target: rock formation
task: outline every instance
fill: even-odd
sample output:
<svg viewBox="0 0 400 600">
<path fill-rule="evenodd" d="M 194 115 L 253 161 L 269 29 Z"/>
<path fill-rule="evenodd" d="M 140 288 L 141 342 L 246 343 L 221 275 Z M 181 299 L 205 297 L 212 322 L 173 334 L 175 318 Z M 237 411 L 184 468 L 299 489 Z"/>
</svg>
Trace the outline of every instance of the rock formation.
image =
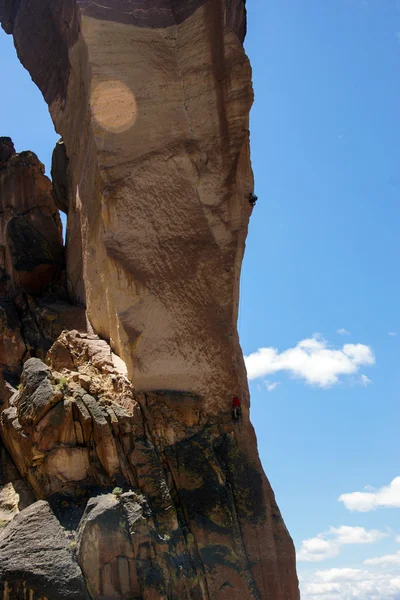
<svg viewBox="0 0 400 600">
<path fill-rule="evenodd" d="M 64 328 L 86 329 L 86 322 L 82 308 L 72 306 L 68 301 L 65 286 L 64 253 L 61 222 L 58 210 L 54 202 L 52 184 L 44 174 L 44 167 L 33 152 L 16 153 L 11 138 L 0 136 L 0 326 L 1 330 L 0 345 L 0 381 L 20 374 L 23 362 L 31 356 L 44 356 Z M 4 399 L 5 389 L 0 386 L 0 402 Z"/>
<path fill-rule="evenodd" d="M 0 433 L 3 441 L 0 516 L 5 525 L 0 537 L 0 560 L 15 548 L 18 561 L 8 558 L 0 566 L 0 587 L 4 598 L 49 598 L 238 599 L 298 600 L 299 596 L 292 543 L 259 460 L 254 432 L 249 420 L 249 397 L 245 367 L 236 330 L 240 273 L 254 184 L 250 165 L 248 123 L 252 99 L 251 70 L 242 46 L 246 27 L 244 0 L 103 0 L 0 0 L 0 22 L 7 33 L 12 33 L 19 58 L 41 90 L 62 140 L 54 150 L 51 185 L 34 153 L 16 154 L 10 138 L 0 138 L 1 327 L 0 360 L 2 371 Z M 241 396 L 244 416 L 239 424 L 231 422 L 232 395 Z M 68 214 L 65 266 L 58 207 Z M 49 531 L 44 542 L 37 530 Z M 24 527 L 30 534 L 22 541 Z"/>
<path fill-rule="evenodd" d="M 11 289 L 18 288 L 32 295 L 37 295 L 47 288 L 61 270 L 63 263 L 62 231 L 60 218 L 51 193 L 52 188 L 50 180 L 44 176 L 44 167 L 32 152 L 15 153 L 11 138 L 0 138 L 0 188 L 2 192 L 1 204 L 0 257 L 2 296 L 9 294 Z"/>
</svg>

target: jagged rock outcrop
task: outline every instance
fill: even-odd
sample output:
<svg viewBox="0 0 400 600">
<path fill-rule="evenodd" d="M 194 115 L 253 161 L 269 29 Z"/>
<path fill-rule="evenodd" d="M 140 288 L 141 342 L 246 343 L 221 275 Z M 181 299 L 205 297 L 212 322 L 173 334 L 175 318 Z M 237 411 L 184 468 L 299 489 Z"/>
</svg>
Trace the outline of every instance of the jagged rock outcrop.
<svg viewBox="0 0 400 600">
<path fill-rule="evenodd" d="M 127 378 L 121 362 L 112 352 L 107 343 L 96 336 L 72 331 L 63 333 L 48 353 L 48 367 L 40 359 L 32 358 L 25 362 L 20 389 L 10 398 L 10 407 L 2 412 L 0 426 L 2 438 L 23 479 L 28 482 L 38 498 L 63 498 L 78 503 L 92 495 L 78 530 L 79 549 L 78 558 L 93 598 L 174 598 L 224 598 L 225 594 L 239 598 L 263 598 L 252 576 L 241 528 L 241 519 L 260 527 L 267 523 L 271 538 L 286 543 L 287 532 L 275 502 L 265 504 L 262 476 L 239 446 L 239 437 L 230 422 L 209 422 L 200 398 L 192 394 L 169 391 L 136 392 Z M 121 490 L 115 495 L 97 495 L 101 489 L 110 491 L 115 488 Z"/>
<path fill-rule="evenodd" d="M 11 138 L 1 136 L 0 141 L 0 380 L 13 381 L 13 376 L 20 374 L 24 360 L 32 356 L 44 356 L 64 328 L 86 329 L 86 318 L 82 309 L 73 306 L 68 302 L 64 275 L 64 251 L 60 216 L 53 199 L 53 190 L 51 182 L 44 174 L 44 167 L 33 152 L 16 153 Z M 4 385 L 0 387 L 0 403 L 6 401 Z"/>
<path fill-rule="evenodd" d="M 53 189 L 33 154 L 15 154 L 7 140 L 0 145 L 0 190 L 7 199 L 28 168 L 32 189 L 40 188 L 46 198 L 37 214 L 38 194 L 25 213 L 27 199 L 16 191 L 11 213 L 0 224 L 0 243 L 4 248 L 4 303 L 0 305 L 4 340 L 0 355 L 3 368 L 1 437 L 21 476 L 43 503 L 43 519 L 63 523 L 78 546 L 67 562 L 75 593 L 83 572 L 91 598 L 157 598 L 299 600 L 292 543 L 259 460 L 254 432 L 249 420 L 249 397 L 245 367 L 236 330 L 240 271 L 254 188 L 249 156 L 249 112 L 252 101 L 251 70 L 243 48 L 245 9 L 243 0 L 126 0 L 0 0 L 0 20 L 4 29 L 13 35 L 19 58 L 41 90 L 62 140 L 53 155 Z M 52 588 L 52 565 L 36 580 L 33 562 L 21 574 L 7 561 L 0 577 L 10 598 L 22 598 L 22 590 L 54 600 L 67 596 L 43 589 L 43 581 Z M 67 211 L 66 279 L 62 277 L 62 250 L 57 207 Z M 85 304 L 92 334 L 70 322 L 84 311 L 68 304 L 67 293 L 73 304 Z M 231 422 L 232 395 L 242 397 L 243 419 L 239 425 Z M 31 505 L 13 518 L 0 537 L 8 544 L 10 528 L 32 514 Z M 48 326 L 48 313 L 57 305 L 58 315 Z M 35 551 L 36 540 L 31 538 L 24 552 Z M 52 218 L 48 236 L 40 224 Z"/>
<path fill-rule="evenodd" d="M 52 188 L 50 180 L 44 175 L 44 167 L 33 152 L 14 153 L 11 138 L 0 138 L 3 142 L 3 150 L 0 146 L 0 187 L 1 191 L 0 206 L 0 263 L 2 287 L 1 295 L 9 294 L 11 290 L 18 289 L 34 295 L 43 292 L 59 274 L 63 266 L 63 250 L 61 221 L 51 193 Z"/>
</svg>

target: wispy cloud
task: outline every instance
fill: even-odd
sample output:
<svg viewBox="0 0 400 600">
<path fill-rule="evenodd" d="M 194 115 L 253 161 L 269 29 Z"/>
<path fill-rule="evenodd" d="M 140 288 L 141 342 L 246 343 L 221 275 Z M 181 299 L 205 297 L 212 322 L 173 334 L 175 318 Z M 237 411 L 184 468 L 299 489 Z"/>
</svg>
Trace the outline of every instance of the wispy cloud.
<svg viewBox="0 0 400 600">
<path fill-rule="evenodd" d="M 373 543 L 389 535 L 388 533 L 377 530 L 367 530 L 362 527 L 354 527 L 341 525 L 339 528 L 331 527 L 327 532 L 319 533 L 316 537 L 307 539 L 302 542 L 299 552 L 297 554 L 297 560 L 300 562 L 317 562 L 332 558 L 338 555 L 342 545 L 359 544 L 366 544 Z"/>
<path fill-rule="evenodd" d="M 271 392 L 275 390 L 280 384 L 280 382 L 271 382 L 267 380 L 265 380 L 264 383 L 266 388 L 268 392 Z"/>
<path fill-rule="evenodd" d="M 387 333 L 389 334 L 388 335 L 391 337 L 395 337 L 397 336 L 397 332 L 391 331 Z"/>
<path fill-rule="evenodd" d="M 372 380 L 365 375 L 363 373 L 361 376 L 361 384 L 365 387 L 366 387 L 372 383 Z"/>
<path fill-rule="evenodd" d="M 389 485 L 376 490 L 369 488 L 368 491 L 360 492 L 356 492 L 343 494 L 339 497 L 339 501 L 344 503 L 347 509 L 351 511 L 364 512 L 368 512 L 381 507 L 392 508 L 400 508 L 400 476 L 394 479 Z"/>
<path fill-rule="evenodd" d="M 387 555 L 386 555 L 379 557 L 368 559 L 364 561 L 364 564 L 369 565 L 400 565 L 400 551 L 395 554 Z"/>
<path fill-rule="evenodd" d="M 347 336 L 350 335 L 350 332 L 344 328 L 341 328 L 337 330 L 337 332 L 338 334 Z"/>
<path fill-rule="evenodd" d="M 361 366 L 369 366 L 375 364 L 375 357 L 370 347 L 363 344 L 345 344 L 339 349 L 333 349 L 324 338 L 316 333 L 313 337 L 302 340 L 294 347 L 280 353 L 276 348 L 270 347 L 260 348 L 245 358 L 248 376 L 249 380 L 255 379 L 283 371 L 287 372 L 294 377 L 302 379 L 309 384 L 325 388 L 338 383 L 340 376 L 351 375 L 357 373 Z"/>
</svg>

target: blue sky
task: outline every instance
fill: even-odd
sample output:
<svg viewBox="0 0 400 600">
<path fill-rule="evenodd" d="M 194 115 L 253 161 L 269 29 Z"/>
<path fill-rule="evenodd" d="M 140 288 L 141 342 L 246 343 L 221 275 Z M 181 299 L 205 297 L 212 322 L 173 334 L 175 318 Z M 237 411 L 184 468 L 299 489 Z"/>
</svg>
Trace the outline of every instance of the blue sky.
<svg viewBox="0 0 400 600">
<path fill-rule="evenodd" d="M 399 422 L 400 295 L 399 270 L 400 174 L 399 169 L 400 113 L 400 2 L 390 0 L 249 0 L 249 34 L 245 45 L 252 61 L 256 98 L 251 121 L 252 155 L 259 201 L 252 216 L 241 285 L 240 335 L 251 378 L 252 419 L 256 426 L 261 457 L 301 559 L 298 564 L 304 600 L 391 600 L 400 598 L 400 502 L 400 485 L 387 486 L 400 475 Z M 0 95 L 1 135 L 12 135 L 18 150 L 33 149 L 48 167 L 56 137 L 42 98 L 17 61 L 9 37 L 0 34 L 0 67 L 8 93 Z"/>
<path fill-rule="evenodd" d="M 387 0 L 267 0 L 249 1 L 249 34 L 245 45 L 252 61 L 256 98 L 251 121 L 252 155 L 258 202 L 251 221 L 241 287 L 240 337 L 245 355 L 251 355 L 261 348 L 276 348 L 280 354 L 319 332 L 315 351 L 299 364 L 298 350 L 279 357 L 268 351 L 264 361 L 257 359 L 267 374 L 251 381 L 252 419 L 256 426 L 261 457 L 289 529 L 303 560 L 298 565 L 304 598 L 372 599 L 400 598 L 400 555 L 373 566 L 362 561 L 400 552 L 400 489 L 386 502 L 399 508 L 380 508 L 366 512 L 350 511 L 338 498 L 342 493 L 363 492 L 365 486 L 384 487 L 400 474 L 399 425 L 400 291 L 398 268 L 400 253 L 400 202 L 399 146 L 400 138 L 400 4 Z M 375 357 L 375 364 L 350 364 L 343 355 L 343 344 L 362 344 Z M 332 373 L 341 361 L 352 374 L 338 376 L 338 382 L 324 388 L 306 381 Z M 341 526 L 377 531 L 369 535 L 358 529 L 344 530 Z M 326 349 L 342 350 L 341 354 L 324 353 Z M 315 557 L 336 554 L 324 560 L 312 561 Z M 254 371 L 255 356 L 247 362 Z M 336 332 L 344 327 L 351 335 Z"/>
</svg>

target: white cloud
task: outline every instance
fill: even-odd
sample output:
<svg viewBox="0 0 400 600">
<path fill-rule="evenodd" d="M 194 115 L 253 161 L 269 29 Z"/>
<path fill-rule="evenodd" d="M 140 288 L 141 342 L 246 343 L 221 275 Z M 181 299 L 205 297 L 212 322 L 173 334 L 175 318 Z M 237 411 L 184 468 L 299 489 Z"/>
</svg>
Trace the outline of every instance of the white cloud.
<svg viewBox="0 0 400 600">
<path fill-rule="evenodd" d="M 317 571 L 315 574 L 319 579 L 325 582 L 335 582 L 352 581 L 362 579 L 362 573 L 359 569 L 347 568 L 333 568 L 331 569 Z"/>
<path fill-rule="evenodd" d="M 400 536 L 397 536 L 395 541 L 400 544 Z"/>
<path fill-rule="evenodd" d="M 277 349 L 272 347 L 261 348 L 245 358 L 249 381 L 254 379 L 282 371 L 287 371 L 294 377 L 303 379 L 309 384 L 321 387 L 328 387 L 337 383 L 341 375 L 351 375 L 357 373 L 361 366 L 375 365 L 375 357 L 370 347 L 363 344 L 344 344 L 341 349 L 332 349 L 326 340 L 317 334 L 312 337 L 301 341 L 296 346 L 279 353 Z"/>
<path fill-rule="evenodd" d="M 369 531 L 362 527 L 341 526 L 337 528 L 331 527 L 329 533 L 336 536 L 337 542 L 340 544 L 359 544 L 372 543 L 389 535 L 390 534 L 376 530 L 369 530 Z"/>
<path fill-rule="evenodd" d="M 280 382 L 271 382 L 267 380 L 265 380 L 264 383 L 268 392 L 271 392 L 275 390 L 280 384 Z"/>
<path fill-rule="evenodd" d="M 372 383 L 372 380 L 369 378 L 364 374 L 362 374 L 361 377 L 361 384 L 365 387 L 366 387 Z"/>
<path fill-rule="evenodd" d="M 379 557 L 368 559 L 364 561 L 364 564 L 369 565 L 400 565 L 400 552 L 399 550 L 396 554 L 386 555 Z"/>
<path fill-rule="evenodd" d="M 350 335 L 350 332 L 344 328 L 341 328 L 337 330 L 337 333 L 341 335 Z"/>
<path fill-rule="evenodd" d="M 337 556 L 340 551 L 339 545 L 333 540 L 327 540 L 323 539 L 323 534 L 319 534 L 318 536 L 304 540 L 303 540 L 299 551 L 297 554 L 297 562 L 318 562 Z"/>
<path fill-rule="evenodd" d="M 389 334 L 388 335 L 391 337 L 395 337 L 397 336 L 397 332 L 391 331 L 387 333 Z"/>
<path fill-rule="evenodd" d="M 317 597 L 321 599 L 322 595 L 329 594 L 329 595 L 334 594 L 337 598 L 336 594 L 340 593 L 341 589 L 340 584 L 334 583 L 311 582 L 307 585 L 305 590 L 306 596 L 313 597 Z M 304 594 L 302 594 L 302 598 L 304 598 Z"/>
<path fill-rule="evenodd" d="M 351 511 L 366 512 L 374 510 L 380 507 L 400 508 L 400 476 L 394 479 L 389 485 L 373 491 L 361 492 L 356 492 L 343 494 L 339 497 L 339 501 L 344 503 L 347 509 Z"/>
<path fill-rule="evenodd" d="M 390 572 L 361 569 L 343 568 L 338 568 L 334 569 L 322 570 L 300 577 L 301 596 L 302 600 L 400 600 L 400 577 Z"/>
<path fill-rule="evenodd" d="M 297 554 L 297 560 L 300 562 L 317 562 L 332 558 L 338 555 L 342 545 L 357 544 L 366 544 L 373 543 L 389 535 L 387 533 L 376 530 L 367 530 L 362 527 L 341 526 L 337 528 L 331 527 L 327 532 L 319 533 L 316 537 L 307 539 L 302 542 L 299 552 Z"/>
</svg>

